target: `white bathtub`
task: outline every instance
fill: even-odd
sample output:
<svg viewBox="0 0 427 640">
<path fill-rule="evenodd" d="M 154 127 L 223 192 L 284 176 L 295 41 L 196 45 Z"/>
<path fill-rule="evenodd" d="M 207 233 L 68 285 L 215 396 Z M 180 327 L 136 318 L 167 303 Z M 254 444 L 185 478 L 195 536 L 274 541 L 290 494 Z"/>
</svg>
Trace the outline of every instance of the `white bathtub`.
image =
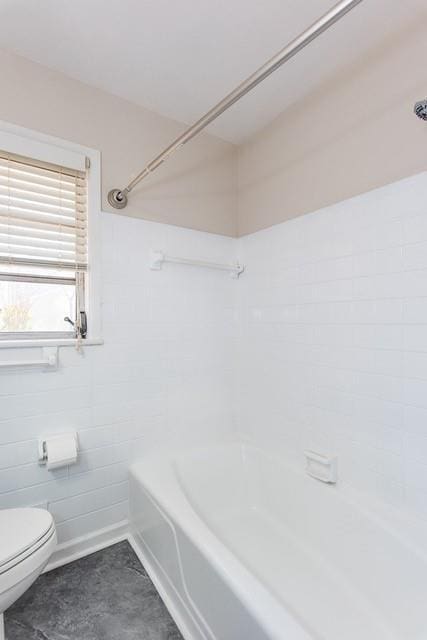
<svg viewBox="0 0 427 640">
<path fill-rule="evenodd" d="M 186 639 L 247 640 L 275 639 L 288 640 L 427 640 L 427 531 L 424 523 L 399 520 L 399 516 L 360 508 L 356 500 L 346 497 L 334 486 L 324 484 L 286 465 L 279 459 L 253 447 L 236 443 L 179 453 L 158 455 L 145 458 L 131 467 L 131 520 L 135 546 Z"/>
</svg>

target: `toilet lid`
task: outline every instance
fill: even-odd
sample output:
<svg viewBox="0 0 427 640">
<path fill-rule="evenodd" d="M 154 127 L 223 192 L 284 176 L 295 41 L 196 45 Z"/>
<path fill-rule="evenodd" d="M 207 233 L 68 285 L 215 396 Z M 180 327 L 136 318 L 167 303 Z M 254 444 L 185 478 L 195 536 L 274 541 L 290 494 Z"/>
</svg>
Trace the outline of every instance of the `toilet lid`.
<svg viewBox="0 0 427 640">
<path fill-rule="evenodd" d="M 53 525 L 53 519 L 51 515 L 47 510 L 34 508 L 17 508 L 0 510 L 0 567 L 6 563 L 9 562 L 33 546 L 42 538 Z"/>
</svg>

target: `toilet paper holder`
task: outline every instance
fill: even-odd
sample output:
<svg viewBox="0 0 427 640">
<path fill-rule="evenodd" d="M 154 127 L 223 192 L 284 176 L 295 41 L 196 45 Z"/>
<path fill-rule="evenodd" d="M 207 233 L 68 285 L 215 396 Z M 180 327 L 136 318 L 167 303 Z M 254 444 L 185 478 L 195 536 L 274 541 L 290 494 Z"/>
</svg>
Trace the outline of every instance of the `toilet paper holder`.
<svg viewBox="0 0 427 640">
<path fill-rule="evenodd" d="M 46 465 L 48 461 L 48 455 L 47 440 L 52 439 L 60 438 L 63 436 L 68 436 L 72 435 L 75 441 L 76 450 L 77 454 L 79 450 L 77 433 L 67 433 L 55 434 L 50 436 L 46 436 L 39 438 L 38 443 L 38 459 L 40 465 Z"/>
</svg>

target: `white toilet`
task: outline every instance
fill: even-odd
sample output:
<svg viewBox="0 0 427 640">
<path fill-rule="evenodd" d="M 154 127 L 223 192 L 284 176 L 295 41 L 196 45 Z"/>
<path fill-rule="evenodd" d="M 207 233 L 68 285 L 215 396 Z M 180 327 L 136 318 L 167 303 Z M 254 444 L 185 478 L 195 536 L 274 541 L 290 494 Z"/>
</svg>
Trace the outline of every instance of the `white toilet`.
<svg viewBox="0 0 427 640">
<path fill-rule="evenodd" d="M 3 612 L 21 596 L 38 577 L 47 563 L 56 546 L 57 542 L 55 525 L 52 516 L 47 510 L 34 508 L 0 509 L 0 640 L 4 640 Z"/>
</svg>

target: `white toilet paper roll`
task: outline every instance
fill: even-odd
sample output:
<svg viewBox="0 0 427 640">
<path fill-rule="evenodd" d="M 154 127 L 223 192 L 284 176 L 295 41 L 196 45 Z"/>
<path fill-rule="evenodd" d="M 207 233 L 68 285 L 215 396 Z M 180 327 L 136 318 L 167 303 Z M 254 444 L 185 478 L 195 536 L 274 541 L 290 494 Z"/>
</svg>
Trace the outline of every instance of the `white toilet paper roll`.
<svg viewBox="0 0 427 640">
<path fill-rule="evenodd" d="M 77 434 L 73 433 L 69 433 L 51 437 L 46 439 L 47 469 L 50 470 L 76 463 L 78 454 L 77 439 Z"/>
</svg>

